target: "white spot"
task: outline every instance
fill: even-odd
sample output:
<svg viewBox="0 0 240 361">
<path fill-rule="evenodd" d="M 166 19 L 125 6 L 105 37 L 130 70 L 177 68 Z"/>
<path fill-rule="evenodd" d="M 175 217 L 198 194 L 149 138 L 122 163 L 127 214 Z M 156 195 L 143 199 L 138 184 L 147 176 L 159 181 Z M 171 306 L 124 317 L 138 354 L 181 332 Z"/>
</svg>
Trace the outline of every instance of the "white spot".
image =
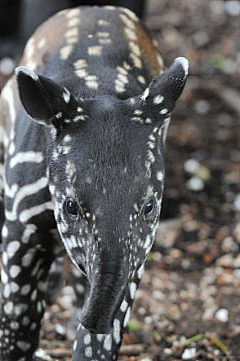
<svg viewBox="0 0 240 361">
<path fill-rule="evenodd" d="M 4 223 L 2 230 L 2 237 L 4 237 L 4 238 L 8 236 L 8 229 L 6 225 Z"/>
<path fill-rule="evenodd" d="M 21 241 L 22 243 L 27 244 L 29 241 L 32 234 L 34 234 L 37 229 L 37 227 L 33 224 L 28 224 L 24 230 L 24 232 L 22 236 Z"/>
<path fill-rule="evenodd" d="M 106 351 L 111 351 L 112 347 L 112 337 L 110 334 L 106 336 L 104 340 L 103 347 Z"/>
<path fill-rule="evenodd" d="M 131 52 L 129 55 L 130 58 L 132 59 L 133 63 L 134 66 L 140 69 L 142 69 L 142 61 L 140 59 L 135 53 Z"/>
<path fill-rule="evenodd" d="M 34 257 L 36 253 L 36 249 L 34 248 L 30 248 L 23 257 L 21 261 L 22 266 L 25 267 L 29 267 L 32 262 Z"/>
<path fill-rule="evenodd" d="M 16 321 L 12 321 L 10 324 L 10 328 L 13 330 L 18 330 L 19 328 L 19 323 Z"/>
<path fill-rule="evenodd" d="M 119 16 L 125 25 L 129 28 L 133 30 L 135 29 L 135 25 L 134 20 L 133 22 L 130 18 L 129 20 L 129 17 L 124 14 L 120 14 Z"/>
<path fill-rule="evenodd" d="M 98 25 L 101 26 L 109 26 L 110 24 L 108 21 L 101 19 L 99 20 L 98 21 Z"/>
<path fill-rule="evenodd" d="M 97 90 L 98 89 L 98 85 L 97 78 L 95 75 L 89 75 L 85 78 L 86 82 L 86 85 L 90 88 Z"/>
<path fill-rule="evenodd" d="M 113 337 L 117 345 L 118 344 L 119 344 L 121 340 L 121 328 L 120 321 L 117 319 L 115 319 L 113 325 Z"/>
<path fill-rule="evenodd" d="M 3 289 L 3 295 L 6 299 L 7 298 L 10 296 L 11 290 L 9 283 L 8 285 L 7 283 Z"/>
<path fill-rule="evenodd" d="M 158 181 L 162 182 L 164 179 L 164 173 L 162 171 L 158 171 L 160 172 L 157 172 L 156 177 Z"/>
<path fill-rule="evenodd" d="M 9 258 L 13 257 L 17 251 L 18 251 L 21 245 L 19 241 L 13 241 L 9 243 L 6 250 Z"/>
<path fill-rule="evenodd" d="M 138 269 L 137 274 L 138 275 L 138 279 L 141 279 L 144 272 L 144 264 L 142 264 L 142 266 Z"/>
<path fill-rule="evenodd" d="M 88 54 L 91 56 L 101 56 L 102 54 L 102 46 L 92 46 L 88 48 Z"/>
<path fill-rule="evenodd" d="M 67 19 L 68 18 L 79 17 L 80 13 L 80 9 L 79 8 L 75 8 L 75 9 L 68 10 L 66 14 Z"/>
<path fill-rule="evenodd" d="M 7 315 L 11 314 L 13 311 L 13 307 L 14 309 L 13 304 L 13 302 L 7 302 L 3 307 L 4 311 Z"/>
<path fill-rule="evenodd" d="M 158 95 L 154 97 L 153 102 L 155 105 L 161 104 L 163 102 L 164 98 L 163 96 L 159 95 Z"/>
<path fill-rule="evenodd" d="M 89 73 L 85 70 L 87 69 L 77 69 L 76 71 L 75 69 L 75 74 L 80 78 L 85 78 L 88 74 Z"/>
<path fill-rule="evenodd" d="M 10 286 L 12 293 L 14 293 L 18 292 L 20 288 L 18 284 L 14 282 L 10 282 Z"/>
<path fill-rule="evenodd" d="M 122 8 L 122 11 L 124 11 L 124 13 L 128 15 L 130 18 L 136 22 L 140 21 L 139 20 L 135 13 L 129 9 L 127 8 Z"/>
<path fill-rule="evenodd" d="M 132 52 L 138 57 L 141 55 L 141 52 L 139 47 L 135 42 L 131 41 L 129 42 L 129 46 Z"/>
<path fill-rule="evenodd" d="M 10 268 L 9 273 L 12 278 L 16 278 L 19 274 L 21 272 L 21 268 L 20 267 L 16 265 L 12 265 Z"/>
<path fill-rule="evenodd" d="M 31 348 L 31 344 L 23 341 L 17 341 L 17 345 L 21 350 L 25 352 Z"/>
<path fill-rule="evenodd" d="M 72 28 L 66 31 L 68 32 L 65 33 L 65 37 L 67 38 L 72 37 L 78 37 L 79 33 L 79 31 L 77 27 L 73 27 L 75 28 Z"/>
<path fill-rule="evenodd" d="M 165 108 L 163 109 L 158 113 L 161 114 L 163 115 L 168 113 L 168 109 Z"/>
<path fill-rule="evenodd" d="M 120 308 L 121 311 L 124 312 L 127 310 L 128 304 L 124 299 L 123 301 Z"/>
<path fill-rule="evenodd" d="M 74 61 L 74 65 L 75 69 L 80 69 L 88 66 L 88 65 L 85 59 L 81 59 L 77 60 L 75 63 Z"/>
<path fill-rule="evenodd" d="M 3 267 L 1 267 L 1 281 L 4 285 L 5 284 L 8 282 L 8 277 Z"/>
<path fill-rule="evenodd" d="M 30 292 L 31 288 L 31 285 L 29 284 L 25 284 L 27 285 L 22 286 L 21 291 L 20 290 L 21 295 L 26 295 Z"/>
<path fill-rule="evenodd" d="M 146 82 L 145 78 L 141 75 L 140 74 L 137 78 L 138 81 L 142 84 L 146 84 Z"/>
<path fill-rule="evenodd" d="M 133 300 L 135 296 L 136 290 L 137 288 L 136 283 L 132 282 L 130 284 L 130 298 Z"/>
<path fill-rule="evenodd" d="M 71 44 L 67 45 L 66 45 L 60 49 L 60 58 L 63 60 L 67 60 L 71 53 L 73 49 L 73 45 L 69 45 Z"/>
<path fill-rule="evenodd" d="M 79 25 L 80 21 L 81 20 L 77 17 L 70 19 L 68 22 L 67 26 L 70 27 L 74 27 Z"/>
<path fill-rule="evenodd" d="M 152 119 L 148 117 L 145 119 L 145 123 L 149 123 L 148 124 L 152 123 Z"/>
<path fill-rule="evenodd" d="M 140 97 L 140 98 L 142 101 L 146 101 L 147 97 L 149 96 L 150 90 L 149 88 L 146 88 L 144 92 Z"/>
<path fill-rule="evenodd" d="M 89 345 L 91 342 L 91 338 L 90 334 L 86 334 L 84 337 L 84 343 L 85 345 Z"/>
<path fill-rule="evenodd" d="M 129 308 L 131 307 L 128 307 L 124 320 L 124 324 L 123 324 L 125 328 L 127 326 L 130 316 L 131 309 Z"/>
<path fill-rule="evenodd" d="M 126 35 L 126 37 L 130 40 L 137 41 L 137 37 L 135 31 L 132 30 L 126 27 L 125 29 L 124 27 L 124 31 Z"/>
<path fill-rule="evenodd" d="M 42 39 L 38 42 L 37 47 L 38 49 L 42 49 L 46 44 L 47 40 L 46 42 L 46 38 L 40 38 Z"/>
<path fill-rule="evenodd" d="M 73 351 L 75 351 L 77 347 L 77 340 L 75 340 L 73 344 Z"/>
<path fill-rule="evenodd" d="M 85 356 L 90 358 L 91 356 L 92 358 L 92 348 L 93 347 L 89 346 L 85 348 Z"/>
<path fill-rule="evenodd" d="M 66 103 L 69 103 L 71 95 L 69 91 L 64 86 L 64 89 L 63 98 Z"/>
</svg>

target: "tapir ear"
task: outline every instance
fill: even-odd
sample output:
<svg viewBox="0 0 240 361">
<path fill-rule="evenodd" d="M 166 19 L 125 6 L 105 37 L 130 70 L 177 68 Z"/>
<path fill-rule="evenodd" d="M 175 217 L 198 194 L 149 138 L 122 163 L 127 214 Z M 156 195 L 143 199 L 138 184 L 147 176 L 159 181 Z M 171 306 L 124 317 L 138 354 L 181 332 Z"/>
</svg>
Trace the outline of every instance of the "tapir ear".
<svg viewBox="0 0 240 361">
<path fill-rule="evenodd" d="M 28 115 L 39 123 L 49 126 L 49 125 L 63 122 L 70 119 L 74 119 L 76 117 L 79 107 L 79 105 L 75 99 L 67 89 L 58 85 L 57 83 L 47 78 L 38 75 L 26 67 L 20 66 L 15 70 L 17 78 L 17 82 L 21 101 Z"/>
<path fill-rule="evenodd" d="M 137 108 L 140 110 L 139 115 L 142 111 L 143 124 L 145 121 L 145 116 L 152 120 L 152 122 L 166 118 L 173 109 L 177 100 L 180 96 L 184 88 L 186 80 L 188 73 L 189 64 L 188 59 L 181 57 L 175 59 L 172 65 L 166 70 L 160 74 L 160 76 L 154 79 L 145 90 L 136 103 L 135 108 L 139 107 Z M 137 112 L 135 109 L 135 115 Z"/>
</svg>

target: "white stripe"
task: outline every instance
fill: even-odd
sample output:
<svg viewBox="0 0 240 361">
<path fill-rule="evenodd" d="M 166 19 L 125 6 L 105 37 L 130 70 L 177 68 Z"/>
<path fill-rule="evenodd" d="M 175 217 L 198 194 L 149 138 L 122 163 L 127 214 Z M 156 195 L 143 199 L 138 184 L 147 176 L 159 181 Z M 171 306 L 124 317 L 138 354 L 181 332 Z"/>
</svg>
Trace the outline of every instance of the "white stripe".
<svg viewBox="0 0 240 361">
<path fill-rule="evenodd" d="M 30 208 L 27 210 L 21 212 L 19 216 L 20 222 L 24 223 L 26 222 L 31 218 L 42 213 L 47 210 L 53 210 L 53 202 L 51 201 L 44 203 L 40 205 Z"/>
<path fill-rule="evenodd" d="M 41 163 L 44 159 L 43 154 L 40 152 L 29 151 L 27 152 L 21 152 L 17 153 L 14 157 L 13 156 L 10 162 L 10 168 L 12 168 L 19 164 L 27 162 L 37 163 Z"/>
<path fill-rule="evenodd" d="M 20 202 L 26 197 L 37 193 L 48 185 L 48 179 L 47 177 L 43 177 L 34 183 L 26 185 L 19 189 L 16 195 L 16 197 L 13 204 L 12 210 L 10 211 L 5 210 L 6 219 L 10 220 L 8 221 L 13 221 L 17 220 L 17 209 Z"/>
</svg>

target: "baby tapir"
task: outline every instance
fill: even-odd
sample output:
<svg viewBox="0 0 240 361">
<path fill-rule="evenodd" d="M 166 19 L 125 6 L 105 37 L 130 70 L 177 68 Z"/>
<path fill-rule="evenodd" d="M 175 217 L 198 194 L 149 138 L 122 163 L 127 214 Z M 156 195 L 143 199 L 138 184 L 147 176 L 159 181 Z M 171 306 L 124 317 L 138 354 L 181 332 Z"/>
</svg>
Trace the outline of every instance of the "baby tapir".
<svg viewBox="0 0 240 361">
<path fill-rule="evenodd" d="M 153 243 L 159 220 L 164 182 L 164 145 L 171 112 L 184 87 L 188 71 L 188 60 L 178 57 L 168 69 L 164 70 L 162 58 L 150 36 L 133 13 L 125 8 L 105 7 L 82 7 L 60 12 L 40 27 L 28 42 L 21 64 L 16 71 L 16 76 L 9 81 L 2 93 L 0 126 L 2 187 L 5 220 L 2 230 L 3 251 L 2 262 L 1 361 L 32 361 L 38 343 L 41 320 L 44 312 L 49 270 L 53 261 L 63 250 L 64 246 L 72 261 L 85 275 L 89 283 L 89 294 L 80 318 L 74 343 L 72 361 L 115 360 L 119 349 L 137 287 L 143 273 L 144 263 Z"/>
</svg>

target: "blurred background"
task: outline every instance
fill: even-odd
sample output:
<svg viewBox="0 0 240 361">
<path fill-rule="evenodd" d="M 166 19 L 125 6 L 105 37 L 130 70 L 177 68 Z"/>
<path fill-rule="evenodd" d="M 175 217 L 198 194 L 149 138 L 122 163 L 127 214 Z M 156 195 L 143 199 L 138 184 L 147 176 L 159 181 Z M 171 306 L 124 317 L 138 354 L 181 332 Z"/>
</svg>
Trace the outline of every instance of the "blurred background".
<svg viewBox="0 0 240 361">
<path fill-rule="evenodd" d="M 132 7 L 155 36 L 166 65 L 170 65 L 176 56 L 186 56 L 190 62 L 190 74 L 184 91 L 173 113 L 166 148 L 166 180 L 161 222 L 154 247 L 150 255 L 140 288 L 137 292 L 134 307 L 119 358 L 121 360 L 155 361 L 164 360 L 227 360 L 236 361 L 240 359 L 240 256 L 239 252 L 240 238 L 240 14 L 240 2 L 219 0 L 158 0 L 118 1 L 114 3 Z M 7 1 L 0 0 L 0 90 L 11 75 L 20 58 L 24 44 L 36 26 L 51 14 L 65 7 L 75 5 L 66 0 L 44 0 Z M 69 311 L 71 288 L 67 285 L 63 290 L 63 297 L 50 307 L 46 314 L 38 360 L 70 360 L 71 344 L 67 339 L 65 327 Z"/>
</svg>

